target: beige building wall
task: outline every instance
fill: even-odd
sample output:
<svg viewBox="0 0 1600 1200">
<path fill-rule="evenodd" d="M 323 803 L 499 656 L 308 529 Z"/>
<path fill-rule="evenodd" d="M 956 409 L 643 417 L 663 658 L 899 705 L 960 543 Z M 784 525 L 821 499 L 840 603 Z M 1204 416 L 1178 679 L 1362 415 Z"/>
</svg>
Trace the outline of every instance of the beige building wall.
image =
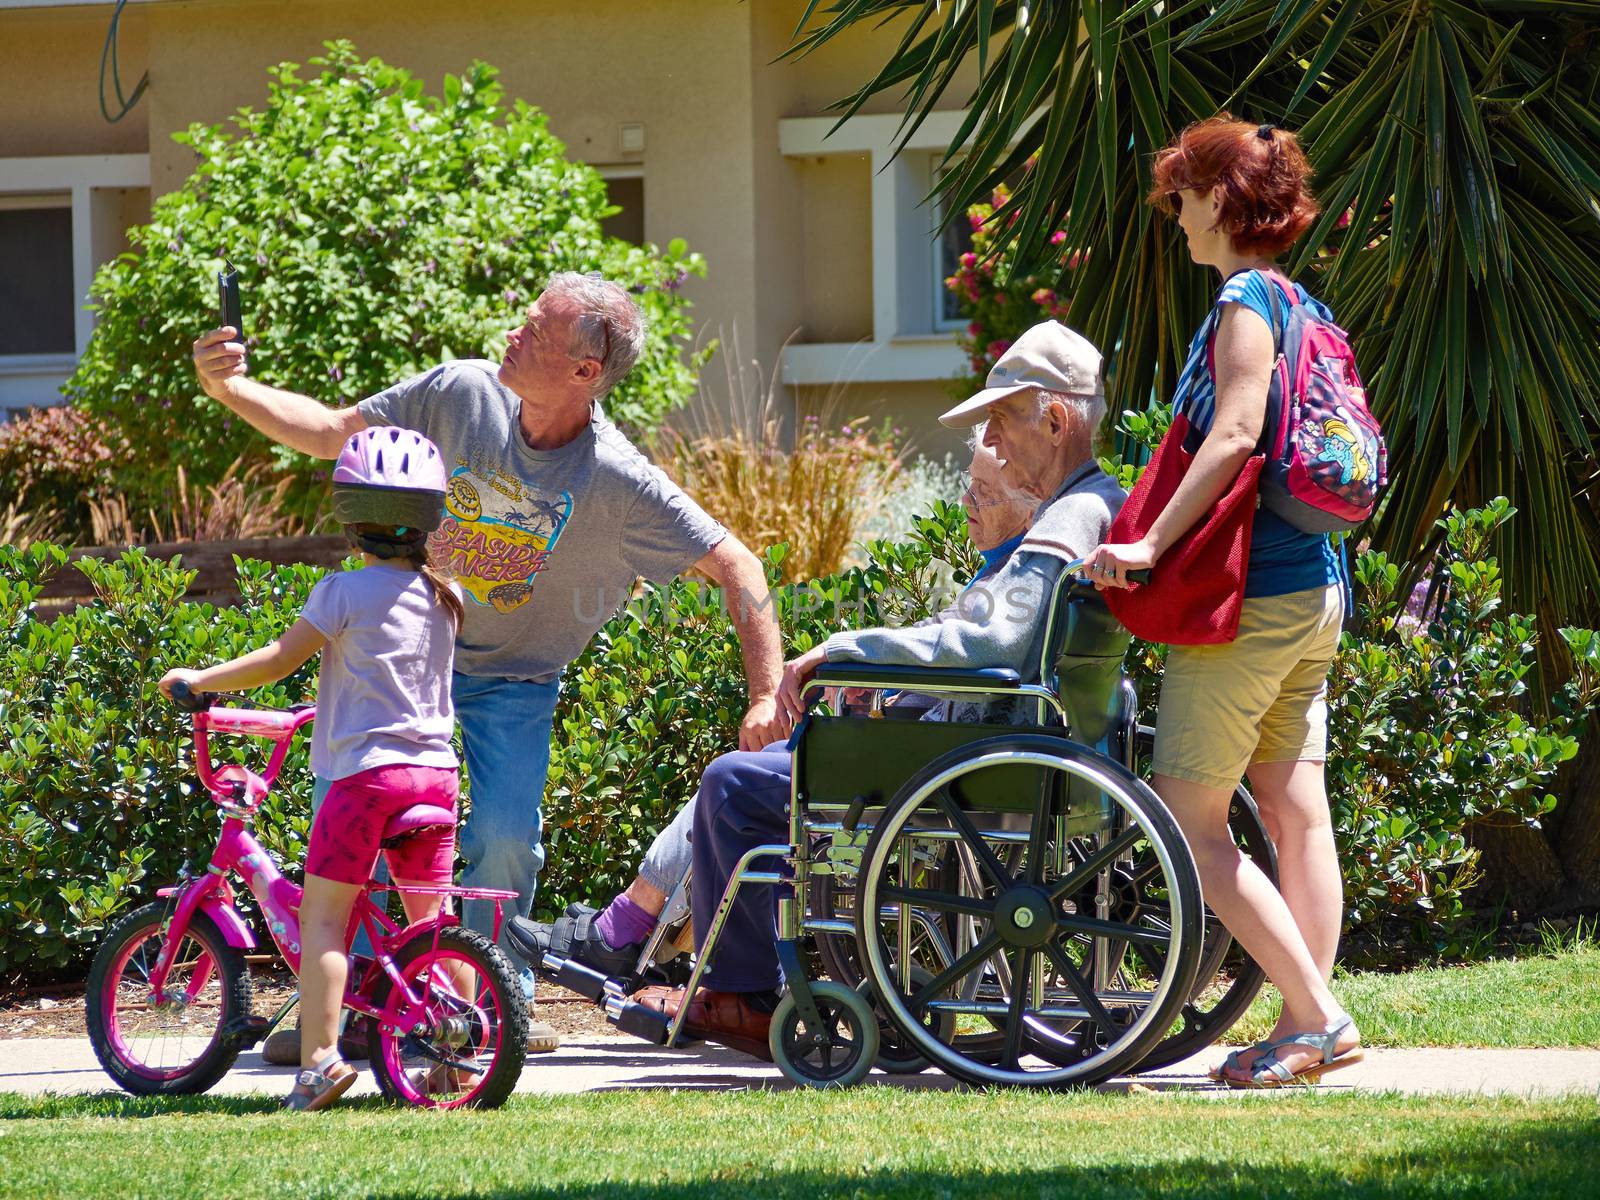
<svg viewBox="0 0 1600 1200">
<path fill-rule="evenodd" d="M 98 95 L 100 58 L 111 8 L 99 5 L 86 7 L 0 10 L 0 158 L 63 155 L 144 153 L 147 147 L 146 99 L 118 124 L 108 124 L 100 114 Z M 119 66 L 125 91 L 131 93 L 147 63 L 147 11 L 135 6 L 126 10 L 120 25 Z"/>
</svg>

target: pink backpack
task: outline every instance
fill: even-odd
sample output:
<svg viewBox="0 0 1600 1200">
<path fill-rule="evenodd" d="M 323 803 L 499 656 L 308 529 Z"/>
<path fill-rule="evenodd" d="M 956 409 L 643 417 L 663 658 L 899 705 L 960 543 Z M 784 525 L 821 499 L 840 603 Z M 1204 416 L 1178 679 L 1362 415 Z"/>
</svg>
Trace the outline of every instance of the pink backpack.
<svg viewBox="0 0 1600 1200">
<path fill-rule="evenodd" d="M 1295 286 L 1275 272 L 1261 272 L 1270 284 L 1274 332 L 1280 352 L 1271 382 L 1262 443 L 1266 460 L 1260 479 L 1261 505 L 1302 531 L 1316 533 L 1346 532 L 1357 528 L 1371 516 L 1386 478 L 1387 453 L 1379 424 L 1370 411 L 1346 333 L 1299 299 Z M 1279 313 L 1279 291 L 1289 304 L 1286 318 Z"/>
</svg>

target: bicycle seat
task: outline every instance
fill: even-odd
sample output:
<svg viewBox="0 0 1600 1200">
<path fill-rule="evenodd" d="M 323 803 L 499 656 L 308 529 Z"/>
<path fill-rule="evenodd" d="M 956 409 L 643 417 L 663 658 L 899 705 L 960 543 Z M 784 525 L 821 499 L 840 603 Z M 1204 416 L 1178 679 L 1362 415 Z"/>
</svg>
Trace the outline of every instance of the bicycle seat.
<svg viewBox="0 0 1600 1200">
<path fill-rule="evenodd" d="M 426 829 L 438 827 L 455 827 L 457 818 L 454 812 L 435 805 L 418 804 L 404 810 L 392 817 L 383 828 L 381 842 L 385 846 Z"/>
</svg>

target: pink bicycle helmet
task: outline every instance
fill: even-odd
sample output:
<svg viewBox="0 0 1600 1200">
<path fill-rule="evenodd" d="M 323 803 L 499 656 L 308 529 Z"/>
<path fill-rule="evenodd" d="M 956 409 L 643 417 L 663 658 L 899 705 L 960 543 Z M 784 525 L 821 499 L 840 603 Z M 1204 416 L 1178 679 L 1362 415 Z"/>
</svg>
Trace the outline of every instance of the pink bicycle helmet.
<svg viewBox="0 0 1600 1200">
<path fill-rule="evenodd" d="M 390 426 L 365 429 L 351 436 L 343 446 L 333 472 L 333 512 L 357 546 L 382 558 L 407 556 L 442 522 L 447 474 L 442 457 L 434 443 L 415 431 Z M 382 531 L 355 532 L 354 526 L 380 526 Z"/>
</svg>

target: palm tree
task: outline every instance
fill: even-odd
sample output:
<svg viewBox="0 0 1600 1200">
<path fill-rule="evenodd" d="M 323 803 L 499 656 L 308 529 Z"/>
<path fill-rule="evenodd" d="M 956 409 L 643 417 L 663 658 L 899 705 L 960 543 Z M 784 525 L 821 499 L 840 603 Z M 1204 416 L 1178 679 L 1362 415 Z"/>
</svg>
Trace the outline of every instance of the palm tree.
<svg viewBox="0 0 1600 1200">
<path fill-rule="evenodd" d="M 1015 241 L 1016 270 L 1041 271 L 1076 250 L 1069 321 L 1107 350 L 1112 412 L 1166 398 L 1215 283 L 1188 261 L 1175 226 L 1146 207 L 1151 155 L 1187 123 L 1224 110 L 1297 129 L 1315 166 L 1324 216 L 1291 261 L 1352 333 L 1370 393 L 1391 447 L 1391 492 L 1369 532 L 1376 545 L 1410 556 L 1426 544 L 1441 508 L 1508 495 L 1521 511 L 1500 548 L 1512 604 L 1562 620 L 1593 620 L 1600 611 L 1600 525 L 1592 495 L 1600 417 L 1600 3 L 1308 0 L 1145 0 L 1119 5 L 1092 0 L 810 0 L 789 53 L 807 54 L 856 24 L 897 23 L 903 36 L 889 63 L 839 106 L 847 117 L 876 94 L 904 90 L 907 135 L 944 99 L 964 62 L 975 60 L 979 79 L 939 183 L 947 213 L 960 214 L 1038 155 L 1000 213 L 996 252 Z"/>
<path fill-rule="evenodd" d="M 890 24 L 902 37 L 884 68 L 838 105 L 845 118 L 879 94 L 903 93 L 907 136 L 936 107 L 966 106 L 969 114 L 949 146 L 938 186 L 946 213 L 960 214 L 1037 156 L 996 218 L 995 254 L 1014 244 L 1014 270 L 1044 274 L 1072 254 L 1069 322 L 1106 348 L 1112 412 L 1169 397 L 1188 337 L 1209 304 L 1214 282 L 1189 262 L 1175 226 L 1146 207 L 1151 156 L 1189 122 L 1223 111 L 1297 130 L 1315 167 L 1324 215 L 1287 265 L 1327 300 L 1350 333 L 1391 449 L 1389 494 L 1367 532 L 1377 547 L 1420 562 L 1441 509 L 1508 495 L 1520 511 L 1496 549 L 1507 572 L 1507 603 L 1553 624 L 1600 619 L 1600 472 L 1594 440 L 1600 429 L 1600 4 L 1520 0 L 1143 0 L 1119 5 L 1094 0 L 809 0 L 788 53 L 808 54 L 854 26 Z M 1524 860 L 1509 873 L 1600 896 L 1600 789 L 1573 788 L 1549 840 L 1530 830 L 1506 852 Z M 1579 780 L 1600 775 L 1600 755 L 1591 748 Z M 951 90 L 977 67 L 971 95 Z"/>
</svg>

